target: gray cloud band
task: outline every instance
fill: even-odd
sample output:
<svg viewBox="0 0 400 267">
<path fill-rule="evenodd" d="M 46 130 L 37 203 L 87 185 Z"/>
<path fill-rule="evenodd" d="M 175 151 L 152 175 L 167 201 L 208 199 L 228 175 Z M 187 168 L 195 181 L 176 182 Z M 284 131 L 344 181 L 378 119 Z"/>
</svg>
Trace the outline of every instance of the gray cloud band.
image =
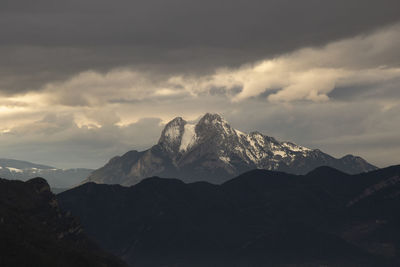
<svg viewBox="0 0 400 267">
<path fill-rule="evenodd" d="M 62 80 L 85 70 L 106 71 L 119 66 L 132 66 L 164 72 L 189 72 L 197 74 L 208 72 L 210 68 L 225 66 L 233 67 L 290 51 L 306 46 L 323 44 L 335 40 L 352 36 L 399 20 L 400 3 L 396 0 L 364 1 L 354 0 L 320 1 L 313 0 L 291 1 L 258 1 L 254 0 L 218 1 L 157 0 L 123 1 L 90 0 L 86 1 L 52 1 L 48 0 L 28 1 L 15 1 L 5 0 L 0 2 L 0 55 L 2 59 L 0 63 L 0 90 L 5 94 L 38 89 L 47 82 Z"/>
</svg>

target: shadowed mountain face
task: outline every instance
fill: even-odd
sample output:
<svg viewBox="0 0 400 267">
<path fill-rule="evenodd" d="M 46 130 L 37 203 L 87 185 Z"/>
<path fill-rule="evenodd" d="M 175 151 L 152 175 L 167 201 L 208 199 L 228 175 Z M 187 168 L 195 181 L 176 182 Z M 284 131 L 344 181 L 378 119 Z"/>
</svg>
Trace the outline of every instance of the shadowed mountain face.
<svg viewBox="0 0 400 267">
<path fill-rule="evenodd" d="M 50 191 L 50 187 L 43 178 L 35 178 L 25 182 L 0 179 L 0 266 L 75 266 L 126 266 L 120 260 L 102 251 L 83 234 L 82 228 L 75 218 L 62 212 L 55 197 Z"/>
<path fill-rule="evenodd" d="M 80 168 L 70 169 L 60 169 L 49 166 L 23 161 L 11 159 L 0 159 L 0 177 L 7 179 L 14 180 L 19 180 L 26 181 L 34 177 L 42 177 L 46 179 L 46 180 L 52 188 L 70 188 L 82 182 L 86 178 L 90 175 L 93 170 L 89 169 Z"/>
<path fill-rule="evenodd" d="M 199 182 L 187 184 L 177 179 L 149 178 L 132 187 L 89 183 L 57 195 L 61 208 L 79 217 L 86 231 L 101 247 L 125 260 L 132 266 L 286 266 L 292 264 L 299 266 L 395 266 L 400 264 L 400 214 L 400 165 L 357 175 L 349 175 L 329 167 L 320 167 L 305 175 L 295 175 L 264 170 L 253 170 L 220 185 Z"/>
<path fill-rule="evenodd" d="M 311 149 L 288 142 L 281 142 L 272 137 L 256 132 L 245 134 L 233 128 L 222 118 L 216 114 L 206 114 L 195 124 L 190 124 L 178 116 L 166 125 L 157 144 L 148 150 L 142 152 L 131 151 L 120 157 L 113 158 L 103 167 L 93 172 L 86 181 L 98 183 L 130 185 L 136 184 L 144 178 L 152 176 L 169 177 L 175 177 L 187 182 L 200 181 L 207 181 L 216 184 L 220 184 L 246 171 L 253 169 L 263 169 L 281 171 L 296 174 L 304 174 L 320 166 L 330 166 L 350 174 L 359 173 L 377 169 L 361 158 L 350 155 L 337 159 L 316 149 Z"/>
</svg>

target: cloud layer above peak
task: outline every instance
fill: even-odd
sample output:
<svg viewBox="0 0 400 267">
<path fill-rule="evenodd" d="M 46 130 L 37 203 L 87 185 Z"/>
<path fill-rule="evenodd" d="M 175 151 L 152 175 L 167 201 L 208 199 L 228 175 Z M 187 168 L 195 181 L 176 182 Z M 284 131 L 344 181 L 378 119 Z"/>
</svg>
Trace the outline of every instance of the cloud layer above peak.
<svg viewBox="0 0 400 267">
<path fill-rule="evenodd" d="M 358 154 L 380 166 L 398 163 L 400 123 L 400 42 L 399 1 L 370 1 L 364 4 L 365 12 L 358 12 L 359 1 L 336 1 L 327 3 L 313 0 L 299 1 L 212 1 L 119 1 L 111 6 L 108 1 L 69 1 L 58 6 L 47 0 L 42 0 L 33 5 L 19 5 L 15 0 L 0 3 L 0 23 L 9 27 L 0 28 L 3 37 L 0 43 L 0 110 L 0 157 L 40 161 L 58 167 L 98 167 L 114 155 L 123 153 L 130 149 L 143 149 L 156 142 L 164 123 L 176 116 L 191 120 L 207 112 L 219 112 L 237 128 L 243 131 L 260 131 L 283 140 L 289 140 L 339 156 L 349 153 Z"/>
<path fill-rule="evenodd" d="M 400 78 L 400 25 L 397 24 L 372 33 L 330 43 L 324 46 L 304 48 L 272 58 L 245 64 L 237 68 L 227 67 L 215 69 L 212 73 L 203 75 L 182 73 L 167 74 L 158 72 L 151 69 L 145 70 L 130 68 L 117 68 L 104 73 L 91 70 L 82 72 L 64 81 L 47 83 L 40 90 L 29 94 L 42 98 L 40 102 L 52 105 L 91 107 L 120 104 L 134 103 L 140 101 L 165 101 L 171 98 L 175 99 L 180 98 L 185 99 L 216 95 L 222 95 L 235 103 L 250 98 L 263 98 L 267 101 L 274 102 L 283 102 L 302 101 L 323 102 L 329 100 L 329 96 L 335 89 L 356 87 L 375 88 L 381 90 L 394 83 Z"/>
</svg>

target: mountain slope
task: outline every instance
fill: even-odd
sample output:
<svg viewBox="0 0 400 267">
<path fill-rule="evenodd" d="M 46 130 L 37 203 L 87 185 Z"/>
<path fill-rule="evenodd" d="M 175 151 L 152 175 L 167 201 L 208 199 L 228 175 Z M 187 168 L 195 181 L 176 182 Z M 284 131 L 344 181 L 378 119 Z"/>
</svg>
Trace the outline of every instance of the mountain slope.
<svg viewBox="0 0 400 267">
<path fill-rule="evenodd" d="M 126 266 L 120 260 L 102 251 L 83 234 L 82 228 L 75 218 L 61 211 L 54 195 L 50 191 L 50 187 L 43 178 L 35 178 L 25 182 L 0 179 L 0 266 L 105 266 Z"/>
<path fill-rule="evenodd" d="M 179 180 L 153 177 L 146 179 L 132 187 L 89 183 L 57 195 L 61 208 L 79 217 L 87 233 L 105 249 L 119 256 L 133 266 L 292 266 L 371 266 L 397 266 L 400 262 L 400 230 L 397 226 L 399 221 L 400 195 L 400 165 L 389 168 L 357 175 L 349 175 L 328 167 L 320 167 L 306 175 L 295 175 L 264 170 L 253 170 L 220 185 L 198 182 L 186 184 Z"/>
<path fill-rule="evenodd" d="M 311 149 L 288 142 L 281 142 L 272 137 L 256 132 L 245 134 L 233 128 L 219 115 L 206 113 L 196 124 L 191 124 L 178 117 L 168 123 L 162 132 L 158 144 L 143 152 L 131 151 L 120 157 L 113 158 L 103 167 L 93 172 L 86 181 L 90 181 L 98 183 L 132 185 L 147 177 L 156 175 L 162 177 L 175 177 L 185 181 L 206 181 L 219 184 L 244 172 L 253 169 L 262 169 L 282 171 L 297 174 L 304 174 L 319 166 L 329 166 L 351 174 L 373 170 L 377 168 L 361 158 L 350 155 L 337 159 L 316 149 Z"/>
<path fill-rule="evenodd" d="M 89 169 L 80 168 L 72 169 L 60 169 L 49 166 L 23 161 L 11 159 L 0 159 L 0 177 L 11 180 L 19 180 L 26 181 L 34 177 L 43 177 L 49 183 L 52 188 L 70 188 L 82 182 L 86 178 L 90 175 L 93 170 Z"/>
</svg>

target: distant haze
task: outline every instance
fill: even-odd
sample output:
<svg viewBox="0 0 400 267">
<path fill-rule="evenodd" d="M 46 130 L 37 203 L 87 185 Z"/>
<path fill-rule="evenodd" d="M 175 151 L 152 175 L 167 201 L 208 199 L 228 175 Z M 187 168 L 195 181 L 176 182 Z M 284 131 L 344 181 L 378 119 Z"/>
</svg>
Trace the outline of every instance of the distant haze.
<svg viewBox="0 0 400 267">
<path fill-rule="evenodd" d="M 311 148 L 317 148 L 338 157 L 348 154 L 356 154 L 381 167 L 400 163 L 400 6 L 399 0 L 364 1 L 356 0 L 320 1 L 312 0 L 290 1 L 255 0 L 215 1 L 160 0 L 116 1 L 93 0 L 56 2 L 48 0 L 28 1 L 13 1 L 5 0 L 0 2 L 0 118 L 0 158 L 13 158 L 64 168 L 98 168 L 114 156 L 133 149 L 144 150 L 156 142 L 165 123 L 177 116 L 181 116 L 187 120 L 195 120 L 207 112 L 220 113 L 236 128 L 245 132 L 258 131 L 281 140 L 289 140 Z"/>
</svg>

